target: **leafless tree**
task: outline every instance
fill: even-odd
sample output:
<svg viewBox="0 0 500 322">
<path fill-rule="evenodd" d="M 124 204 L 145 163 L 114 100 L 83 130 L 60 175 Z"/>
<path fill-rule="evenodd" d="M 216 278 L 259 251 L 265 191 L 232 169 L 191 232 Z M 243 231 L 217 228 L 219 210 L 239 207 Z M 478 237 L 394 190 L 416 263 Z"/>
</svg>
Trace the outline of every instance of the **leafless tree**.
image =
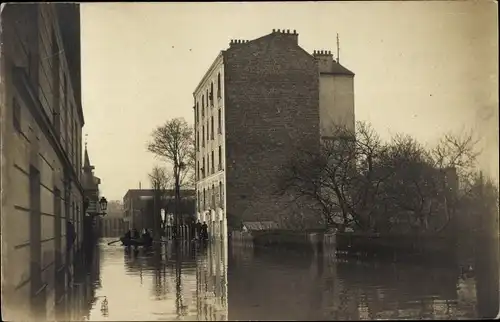
<svg viewBox="0 0 500 322">
<path fill-rule="evenodd" d="M 437 145 L 430 150 L 430 156 L 433 166 L 439 171 L 441 179 L 440 182 L 440 197 L 443 211 L 447 219 L 446 224 L 453 217 L 462 198 L 471 192 L 472 183 L 476 172 L 477 158 L 480 154 L 477 147 L 479 141 L 471 131 L 462 131 L 458 134 L 448 133 L 444 135 Z M 462 185 L 457 185 L 455 192 L 450 189 L 453 185 L 453 180 Z M 446 228 L 446 225 L 441 228 Z"/>
<path fill-rule="evenodd" d="M 281 186 L 284 191 L 293 190 L 297 196 L 296 200 L 305 197 L 312 199 L 322 210 L 324 221 L 327 226 L 334 224 L 335 218 L 346 225 L 352 225 L 361 230 L 378 232 L 391 229 L 396 222 L 406 222 L 412 230 L 438 232 L 446 228 L 456 208 L 458 192 L 457 183 L 468 178 L 474 166 L 477 155 L 475 151 L 475 141 L 472 135 L 459 136 L 448 134 L 432 149 L 426 149 L 411 136 L 399 134 L 393 137 L 390 142 L 383 143 L 370 125 L 364 122 L 357 122 L 355 131 L 342 127 L 334 127 L 331 136 L 323 137 L 320 150 L 316 152 L 306 148 L 297 149 L 297 154 L 293 159 Z"/>
<path fill-rule="evenodd" d="M 282 186 L 284 190 L 293 190 L 298 195 L 298 199 L 306 196 L 316 201 L 322 211 L 324 222 L 327 227 L 343 222 L 340 227 L 353 224 L 361 229 L 367 229 L 370 225 L 370 219 L 376 208 L 376 201 L 378 197 L 380 184 L 388 174 L 379 167 L 384 146 L 375 132 L 367 123 L 358 121 L 355 132 L 343 126 L 334 126 L 330 132 L 330 136 L 323 136 L 319 151 L 312 151 L 306 148 L 300 148 L 291 163 L 290 171 L 286 171 Z"/>
<path fill-rule="evenodd" d="M 173 169 L 173 174 L 175 194 L 175 225 L 178 225 L 179 216 L 178 212 L 180 199 L 180 192 L 181 186 L 194 170 L 194 163 L 193 159 L 194 151 L 194 139 L 193 130 L 183 118 L 175 118 L 156 128 L 152 134 L 152 139 L 147 146 L 148 151 L 153 153 L 158 157 L 169 163 Z"/>
<path fill-rule="evenodd" d="M 167 204 L 164 199 L 167 197 L 167 190 L 172 187 L 173 182 L 166 169 L 161 167 L 155 166 L 149 175 L 150 180 L 154 195 L 153 198 L 153 222 L 155 226 L 155 235 L 158 233 L 157 228 L 165 229 L 166 216 L 162 220 L 161 215 L 161 209 L 166 208 Z"/>
</svg>

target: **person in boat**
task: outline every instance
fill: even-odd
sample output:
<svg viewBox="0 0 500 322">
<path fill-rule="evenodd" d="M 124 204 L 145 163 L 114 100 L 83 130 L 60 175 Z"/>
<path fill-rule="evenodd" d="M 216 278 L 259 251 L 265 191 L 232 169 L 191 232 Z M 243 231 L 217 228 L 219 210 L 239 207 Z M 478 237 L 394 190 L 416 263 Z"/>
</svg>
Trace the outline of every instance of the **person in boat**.
<svg viewBox="0 0 500 322">
<path fill-rule="evenodd" d="M 202 225 L 200 221 L 198 219 L 197 222 L 195 226 L 196 235 L 195 233 L 196 239 L 202 239 L 202 234 L 201 236 L 202 229 Z"/>
<path fill-rule="evenodd" d="M 139 234 L 139 233 L 136 228 L 133 228 L 131 236 L 132 239 L 138 239 L 140 237 Z"/>
<path fill-rule="evenodd" d="M 205 221 L 204 221 L 201 228 L 202 228 L 202 238 L 206 240 L 207 238 L 208 240 L 208 226 Z"/>
<path fill-rule="evenodd" d="M 146 245 L 151 245 L 153 241 L 153 239 L 150 233 L 146 228 L 142 236 L 143 243 Z"/>
<path fill-rule="evenodd" d="M 124 238 L 125 239 L 129 240 L 131 239 L 131 235 L 132 233 L 130 229 L 125 233 Z"/>
</svg>

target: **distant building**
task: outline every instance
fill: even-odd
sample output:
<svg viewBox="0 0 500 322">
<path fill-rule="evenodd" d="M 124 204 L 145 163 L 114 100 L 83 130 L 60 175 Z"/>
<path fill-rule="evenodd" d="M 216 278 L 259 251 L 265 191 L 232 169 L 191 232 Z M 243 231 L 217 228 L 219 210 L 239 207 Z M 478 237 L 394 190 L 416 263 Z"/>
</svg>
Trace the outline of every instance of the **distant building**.
<svg viewBox="0 0 500 322">
<path fill-rule="evenodd" d="M 61 319 L 58 313 L 63 311 L 68 298 L 67 285 L 54 282 L 64 280 L 65 276 L 71 269 L 73 255 L 66 257 L 66 220 L 74 223 L 77 239 L 70 253 L 74 254 L 82 245 L 84 189 L 81 180 L 82 140 L 82 129 L 84 122 L 81 99 L 80 52 L 80 13 L 78 4 L 62 3 L 44 3 L 14 4 L 10 3 L 2 6 L 1 21 L 1 82 L 0 94 L 2 153 L 1 181 L 2 255 L 2 315 L 5 320 Z"/>
<path fill-rule="evenodd" d="M 305 218 L 312 226 L 318 223 L 317 212 L 307 203 L 298 206 L 292 202 L 295 196 L 288 194 L 282 197 L 279 185 L 284 169 L 298 148 L 319 149 L 320 137 L 330 135 L 334 123 L 354 129 L 354 74 L 334 60 L 330 51 L 316 51 L 311 55 L 299 46 L 297 32 L 274 30 L 271 34 L 249 41 L 243 40 L 231 41 L 229 48 L 220 52 L 194 91 L 194 110 L 196 145 L 196 174 L 197 212 L 199 218 L 226 227 L 226 220 L 230 229 L 239 229 L 243 221 L 275 221 L 281 226 L 286 225 L 286 218 Z"/>
<path fill-rule="evenodd" d="M 134 228 L 139 229 L 153 227 L 152 220 L 152 203 L 155 190 L 151 189 L 129 189 L 123 198 L 124 220 L 128 222 L 130 229 Z M 181 192 L 181 200 L 179 212 L 180 214 L 180 219 L 179 223 L 182 223 L 189 216 L 195 216 L 195 191 L 192 189 L 183 189 Z M 163 208 L 166 214 L 170 214 L 174 212 L 175 202 L 175 191 L 170 189 L 165 191 Z"/>
</svg>

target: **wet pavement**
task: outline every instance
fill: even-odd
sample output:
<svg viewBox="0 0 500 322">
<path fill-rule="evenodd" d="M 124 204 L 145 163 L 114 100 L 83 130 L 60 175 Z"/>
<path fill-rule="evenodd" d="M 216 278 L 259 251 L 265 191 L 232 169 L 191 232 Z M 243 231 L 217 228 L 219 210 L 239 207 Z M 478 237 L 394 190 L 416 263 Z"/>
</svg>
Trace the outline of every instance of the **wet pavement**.
<svg viewBox="0 0 500 322">
<path fill-rule="evenodd" d="M 462 278 L 458 270 L 450 267 L 433 268 L 399 264 L 370 264 L 353 261 L 345 261 L 332 257 L 315 257 L 311 255 L 272 251 L 257 251 L 250 247 L 229 247 L 221 241 L 202 247 L 186 242 L 175 248 L 172 242 L 159 244 L 151 251 L 126 252 L 119 244 L 107 245 L 112 239 L 104 239 L 100 244 L 92 294 L 88 311 L 80 319 L 92 321 L 115 320 L 167 321 L 178 320 L 316 320 L 417 319 L 444 319 L 473 318 L 477 316 L 476 282 L 474 277 Z"/>
</svg>

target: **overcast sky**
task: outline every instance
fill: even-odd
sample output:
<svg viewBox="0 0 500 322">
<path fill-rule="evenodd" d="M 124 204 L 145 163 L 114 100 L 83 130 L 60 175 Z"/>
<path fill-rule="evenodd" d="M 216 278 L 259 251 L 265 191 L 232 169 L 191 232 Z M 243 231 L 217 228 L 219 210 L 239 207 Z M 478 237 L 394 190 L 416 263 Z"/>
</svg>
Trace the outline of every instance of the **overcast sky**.
<svg viewBox="0 0 500 322">
<path fill-rule="evenodd" d="M 409 133 L 423 142 L 433 143 L 444 131 L 474 128 L 483 140 L 481 166 L 498 180 L 498 88 L 497 6 L 493 1 L 354 2 L 208 3 L 81 3 L 83 102 L 85 121 L 84 133 L 88 134 L 88 149 L 97 176 L 102 179 L 101 192 L 109 199 L 122 199 L 128 188 L 149 187 L 148 172 L 158 162 L 145 148 L 153 128 L 170 118 L 183 117 L 192 124 L 193 90 L 220 51 L 228 47 L 230 39 L 254 39 L 269 33 L 274 29 L 296 29 L 299 34 L 299 45 L 311 53 L 316 49 L 336 51 L 336 33 L 340 34 L 340 62 L 355 73 L 355 104 L 357 120 L 368 120 L 385 139 L 397 132 Z"/>
</svg>

